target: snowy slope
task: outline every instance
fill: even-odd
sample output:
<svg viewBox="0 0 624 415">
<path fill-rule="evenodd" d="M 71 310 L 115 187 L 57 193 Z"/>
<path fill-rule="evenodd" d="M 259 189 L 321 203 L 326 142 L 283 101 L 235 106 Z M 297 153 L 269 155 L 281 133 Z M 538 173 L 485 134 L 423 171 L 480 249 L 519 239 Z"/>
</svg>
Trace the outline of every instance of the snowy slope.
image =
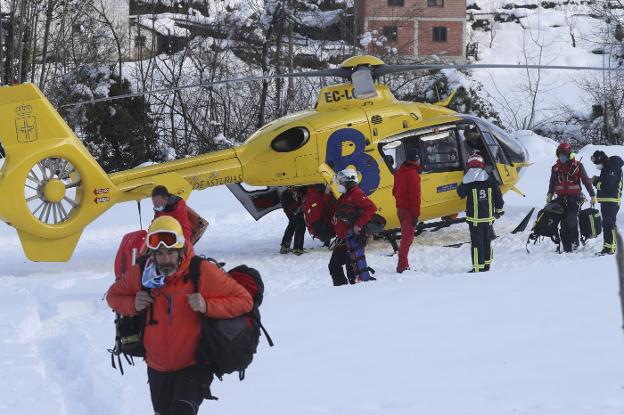
<svg viewBox="0 0 624 415">
<path fill-rule="evenodd" d="M 592 11 L 588 5 L 583 3 L 556 1 L 556 8 L 543 8 L 538 1 L 523 0 L 512 2 L 500 0 L 473 0 L 482 10 L 473 11 L 475 18 L 489 20 L 493 25 L 493 31 L 472 30 L 470 21 L 468 26 L 467 42 L 479 42 L 479 63 L 562 65 L 598 67 L 609 66 L 609 56 L 591 53 L 596 49 L 601 49 L 607 36 L 605 23 L 591 17 Z M 523 123 L 529 114 L 532 95 L 529 89 L 537 90 L 535 127 L 552 120 L 562 121 L 567 119 L 566 112 L 590 113 L 591 105 L 588 95 L 578 84 L 585 79 L 601 79 L 602 72 L 562 70 L 527 71 L 519 69 L 501 69 L 493 70 L 482 69 L 473 71 L 474 78 L 483 83 L 490 99 L 500 113 L 505 125 L 513 129 L 528 128 Z M 510 14 L 518 18 L 519 22 L 493 22 L 494 13 Z M 507 3 L 539 5 L 536 9 L 521 8 L 502 9 Z M 577 43 L 573 47 L 571 33 Z M 535 86 L 539 76 L 539 87 Z"/>
<path fill-rule="evenodd" d="M 593 257 L 602 240 L 593 240 L 577 254 L 556 255 L 552 244 L 536 245 L 528 255 L 524 245 L 527 236 L 507 234 L 530 208 L 544 203 L 549 165 L 553 160 L 554 142 L 521 131 L 518 135 L 530 150 L 532 162 L 518 186 L 528 197 L 506 194 L 506 214 L 495 226 L 501 237 L 494 242 L 495 260 L 492 273 L 476 276 L 465 273 L 469 268 L 469 247 L 445 248 L 441 245 L 468 240 L 465 225 L 417 237 L 409 259 L 416 271 L 395 275 L 396 258 L 387 257 L 391 247 L 381 241 L 370 244 L 369 262 L 377 271 L 378 282 L 334 288 L 327 271 L 328 252 L 309 239 L 305 245 L 316 249 L 300 258 L 276 253 L 286 217 L 277 211 L 257 223 L 247 215 L 225 188 L 192 193 L 189 204 L 208 217 L 211 224 L 197 250 L 225 261 L 231 266 L 244 262 L 261 270 L 268 288 L 262 317 L 277 346 L 271 349 L 261 340 L 261 349 L 242 384 L 232 377 L 212 387 L 220 401 L 205 402 L 199 413 L 322 414 L 558 414 L 562 415 L 623 413 L 624 358 L 616 272 L 612 258 Z M 126 414 L 151 413 L 144 364 L 126 368 L 124 377 L 111 368 L 106 348 L 112 346 L 113 316 L 102 298 L 113 279 L 112 262 L 121 235 L 139 226 L 135 204 L 115 207 L 87 229 L 71 262 L 62 264 L 32 263 L 25 260 L 13 229 L 3 225 L 0 229 L 0 254 L 3 258 L 0 289 L 0 414 Z M 587 167 L 592 148 L 581 151 Z M 624 155 L 624 148 L 610 148 L 606 152 Z"/>
</svg>

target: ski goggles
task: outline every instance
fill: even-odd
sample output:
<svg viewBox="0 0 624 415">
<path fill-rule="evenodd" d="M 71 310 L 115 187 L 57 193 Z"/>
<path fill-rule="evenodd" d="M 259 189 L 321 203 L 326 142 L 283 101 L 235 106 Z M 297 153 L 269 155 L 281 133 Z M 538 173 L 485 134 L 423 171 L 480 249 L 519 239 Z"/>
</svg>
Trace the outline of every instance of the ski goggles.
<svg viewBox="0 0 624 415">
<path fill-rule="evenodd" d="M 147 235 L 146 242 L 147 247 L 152 250 L 157 250 L 161 245 L 169 249 L 174 248 L 178 245 L 184 245 L 184 239 L 179 237 L 175 232 L 167 231 L 157 231 Z"/>
</svg>

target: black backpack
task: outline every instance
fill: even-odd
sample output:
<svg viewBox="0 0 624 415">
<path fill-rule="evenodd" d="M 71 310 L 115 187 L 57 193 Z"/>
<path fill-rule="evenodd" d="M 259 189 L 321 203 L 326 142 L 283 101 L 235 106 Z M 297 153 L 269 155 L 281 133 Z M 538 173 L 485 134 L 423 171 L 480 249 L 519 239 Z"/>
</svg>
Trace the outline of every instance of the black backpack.
<svg viewBox="0 0 624 415">
<path fill-rule="evenodd" d="M 145 357 L 145 350 L 143 344 L 143 335 L 146 324 L 157 324 L 153 317 L 153 309 L 151 303 L 149 307 L 136 315 L 128 316 L 124 316 L 115 312 L 115 342 L 113 348 L 107 350 L 111 355 L 111 361 L 112 367 L 116 369 L 115 359 L 116 357 L 122 376 L 124 373 L 121 357 L 122 355 L 129 365 L 134 365 L 134 357 Z M 138 261 L 140 268 L 139 278 L 141 278 L 148 256 L 143 256 Z M 149 293 L 152 290 L 141 285 L 142 290 Z"/>
<path fill-rule="evenodd" d="M 592 239 L 596 237 L 601 234 L 602 230 L 602 224 L 600 212 L 596 209 L 592 208 L 588 208 L 581 211 L 578 216 L 579 220 L 579 225 L 581 237 L 581 241 L 585 243 L 587 239 Z"/>
<path fill-rule="evenodd" d="M 244 379 L 245 370 L 250 364 L 257 349 L 261 330 L 263 331 L 270 346 L 275 345 L 261 323 L 259 308 L 263 299 L 264 285 L 258 271 L 245 265 L 240 265 L 232 269 L 227 273 L 250 293 L 254 301 L 253 308 L 248 314 L 229 319 L 213 319 L 205 316 L 201 316 L 201 333 L 196 357 L 198 364 L 203 365 L 207 372 L 213 373 L 220 379 L 226 374 L 238 372 L 240 381 Z M 209 260 L 219 266 L 223 265 L 213 260 L 195 256 L 191 261 L 189 274 L 187 276 L 193 283 L 195 291 L 198 292 L 200 263 L 204 260 Z"/>
<path fill-rule="evenodd" d="M 561 241 L 559 233 L 559 224 L 563 215 L 563 209 L 558 202 L 554 201 L 545 206 L 543 209 L 538 212 L 537 217 L 527 241 L 527 252 L 529 242 L 533 241 L 535 245 L 541 236 L 541 238 L 548 237 L 559 247 Z"/>
<path fill-rule="evenodd" d="M 221 379 L 224 374 L 239 372 L 239 379 L 243 381 L 245 370 L 251 363 L 259 342 L 260 330 L 264 332 L 270 347 L 274 345 L 272 340 L 260 322 L 259 307 L 263 300 L 264 286 L 258 271 L 245 265 L 240 265 L 230 270 L 228 274 L 251 293 L 254 303 L 252 311 L 242 316 L 230 319 L 213 319 L 201 316 L 201 333 L 196 357 L 197 363 L 205 367 L 202 371 L 202 387 L 205 399 L 215 399 L 211 394 L 209 388 L 213 373 Z M 145 350 L 143 344 L 143 335 L 146 324 L 156 324 L 153 315 L 153 309 L 151 305 L 145 311 L 133 316 L 124 316 L 117 314 L 115 319 L 116 333 L 114 349 L 110 349 L 112 367 L 116 369 L 115 360 L 116 356 L 122 376 L 124 374 L 121 358 L 122 354 L 130 366 L 135 364 L 133 357 L 145 357 Z M 196 256 L 191 261 L 185 281 L 192 280 L 194 291 L 198 292 L 200 263 L 204 260 L 209 260 L 220 267 L 225 264 Z M 140 263 L 140 275 L 142 275 L 146 257 Z M 149 288 L 141 288 L 149 293 Z"/>
</svg>

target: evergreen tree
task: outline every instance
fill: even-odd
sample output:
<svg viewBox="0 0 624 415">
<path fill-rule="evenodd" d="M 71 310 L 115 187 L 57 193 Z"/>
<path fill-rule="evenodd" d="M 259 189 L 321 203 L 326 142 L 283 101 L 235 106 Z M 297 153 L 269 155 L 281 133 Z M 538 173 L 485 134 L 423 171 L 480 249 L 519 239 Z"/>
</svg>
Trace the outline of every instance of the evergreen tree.
<svg viewBox="0 0 624 415">
<path fill-rule="evenodd" d="M 84 145 L 108 173 L 132 168 L 149 161 L 155 162 L 164 160 L 163 152 L 159 149 L 158 136 L 154 125 L 154 121 L 150 115 L 150 107 L 144 96 L 98 103 L 89 106 L 85 114 L 86 122 L 82 129 Z M 125 78 L 121 79 L 116 75 L 110 75 L 109 97 L 131 93 L 129 81 Z"/>
</svg>

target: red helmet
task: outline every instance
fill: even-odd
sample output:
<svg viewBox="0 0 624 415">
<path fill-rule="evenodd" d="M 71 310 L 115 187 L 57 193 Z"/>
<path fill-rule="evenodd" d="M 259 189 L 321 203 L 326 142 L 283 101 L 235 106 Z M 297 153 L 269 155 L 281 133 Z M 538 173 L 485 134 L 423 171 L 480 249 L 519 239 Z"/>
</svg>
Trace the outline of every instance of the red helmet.
<svg viewBox="0 0 624 415">
<path fill-rule="evenodd" d="M 479 155 L 479 154 L 475 153 L 471 155 L 470 155 L 467 162 L 466 167 L 470 169 L 471 168 L 479 168 L 483 169 L 485 166 L 483 158 Z"/>
<path fill-rule="evenodd" d="M 564 155 L 568 155 L 572 153 L 572 148 L 571 144 L 564 142 L 562 144 L 561 142 L 557 148 L 556 153 L 557 156 Z"/>
</svg>

